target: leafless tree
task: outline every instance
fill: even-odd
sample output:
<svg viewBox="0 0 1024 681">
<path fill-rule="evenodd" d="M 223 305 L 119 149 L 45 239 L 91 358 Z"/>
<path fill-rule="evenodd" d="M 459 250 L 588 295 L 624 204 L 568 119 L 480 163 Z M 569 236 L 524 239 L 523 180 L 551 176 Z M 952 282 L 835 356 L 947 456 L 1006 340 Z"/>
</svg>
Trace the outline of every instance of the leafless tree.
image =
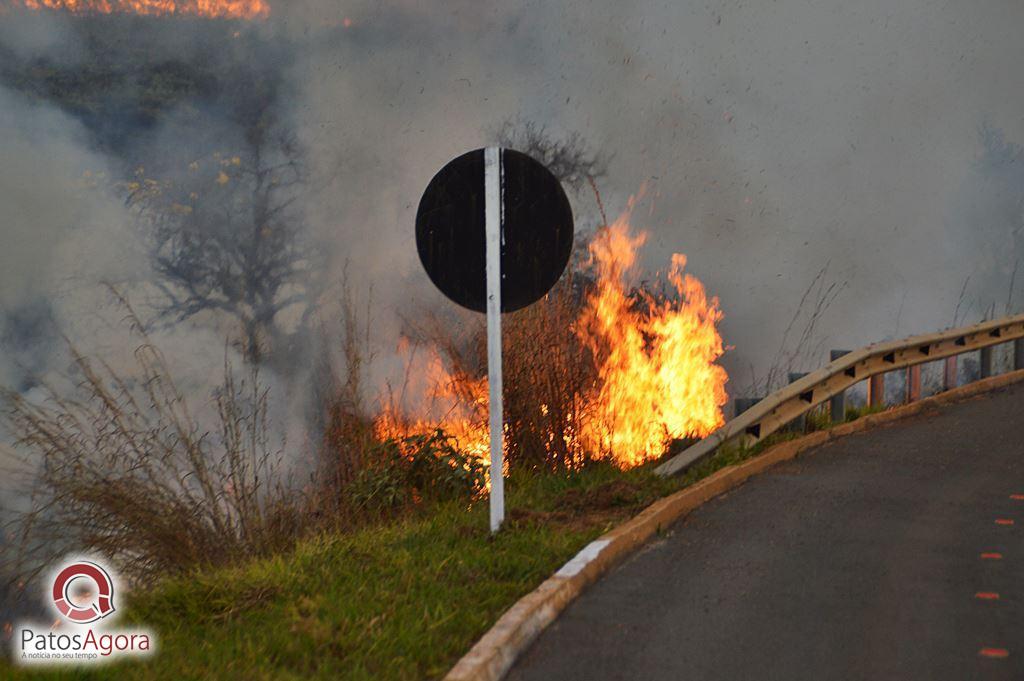
<svg viewBox="0 0 1024 681">
<path fill-rule="evenodd" d="M 584 184 L 605 177 L 608 159 L 603 153 L 592 151 L 582 136 L 576 131 L 560 137 L 550 132 L 546 126 L 537 124 L 531 121 L 516 118 L 506 120 L 493 136 L 500 146 L 517 150 L 526 154 L 541 162 L 562 182 L 576 191 L 580 190 Z"/>
<path fill-rule="evenodd" d="M 230 316 L 239 323 L 241 350 L 250 361 L 264 360 L 267 347 L 282 346 L 287 339 L 281 317 L 290 313 L 297 328 L 307 326 L 321 288 L 320 265 L 316 250 L 310 242 L 300 200 L 308 179 L 303 150 L 291 134 L 271 125 L 258 124 L 248 128 L 241 154 L 219 154 L 194 162 L 176 180 L 164 181 L 141 178 L 129 185 L 128 203 L 136 208 L 147 231 L 150 258 L 162 296 L 156 305 L 159 321 L 180 322 L 205 312 Z"/>
</svg>

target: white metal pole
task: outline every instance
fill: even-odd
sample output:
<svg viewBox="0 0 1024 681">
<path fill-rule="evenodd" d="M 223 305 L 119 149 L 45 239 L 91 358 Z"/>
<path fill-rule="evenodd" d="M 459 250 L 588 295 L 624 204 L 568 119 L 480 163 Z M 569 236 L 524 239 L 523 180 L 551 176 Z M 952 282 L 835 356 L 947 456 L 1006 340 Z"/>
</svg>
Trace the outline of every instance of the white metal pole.
<svg viewBox="0 0 1024 681">
<path fill-rule="evenodd" d="M 502 363 L 501 340 L 501 292 L 500 253 L 502 239 L 503 203 L 502 169 L 499 147 L 486 147 L 484 154 L 487 309 L 489 410 L 491 469 L 490 476 L 490 528 L 492 533 L 497 532 L 504 519 Z"/>
</svg>

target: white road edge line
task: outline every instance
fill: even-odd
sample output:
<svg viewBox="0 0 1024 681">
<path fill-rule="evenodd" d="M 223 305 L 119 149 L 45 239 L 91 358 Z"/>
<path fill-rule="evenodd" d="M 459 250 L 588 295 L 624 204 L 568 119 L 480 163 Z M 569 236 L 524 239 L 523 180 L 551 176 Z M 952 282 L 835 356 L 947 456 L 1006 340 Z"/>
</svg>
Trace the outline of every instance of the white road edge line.
<svg viewBox="0 0 1024 681">
<path fill-rule="evenodd" d="M 605 539 L 599 539 L 592 542 L 585 547 L 573 558 L 559 569 L 554 575 L 559 577 L 570 578 L 578 574 L 591 562 L 596 559 L 603 549 L 611 543 L 611 540 Z"/>
</svg>

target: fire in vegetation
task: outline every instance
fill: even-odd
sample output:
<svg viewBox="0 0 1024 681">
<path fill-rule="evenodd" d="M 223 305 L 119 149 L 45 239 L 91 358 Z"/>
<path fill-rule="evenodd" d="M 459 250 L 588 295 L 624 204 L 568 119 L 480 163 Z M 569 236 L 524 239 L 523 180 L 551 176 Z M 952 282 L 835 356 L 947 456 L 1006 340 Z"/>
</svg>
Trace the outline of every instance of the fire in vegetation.
<svg viewBox="0 0 1024 681">
<path fill-rule="evenodd" d="M 504 365 L 506 462 L 579 468 L 589 459 L 610 459 L 625 469 L 663 455 L 673 439 L 706 436 L 722 424 L 728 374 L 716 362 L 725 350 L 717 325 L 723 317 L 717 298 L 708 296 L 701 281 L 684 271 L 686 256 L 673 254 L 669 270 L 654 283 L 633 286 L 638 254 L 647 237 L 630 229 L 633 202 L 613 225 L 602 228 L 589 244 L 589 258 L 577 263 L 549 295 L 533 306 L 504 318 Z M 482 319 L 474 319 L 468 337 L 456 337 L 452 324 L 440 325 L 400 348 L 410 368 L 401 400 L 390 399 L 375 425 L 379 437 L 405 436 L 441 428 L 456 438 L 463 450 L 488 460 L 486 345 Z"/>
<path fill-rule="evenodd" d="M 66 11 L 77 14 L 105 14 L 122 13 L 152 16 L 183 15 L 214 18 L 251 19 L 268 17 L 270 8 L 266 0 L 12 0 L 13 5 L 19 5 L 32 10 L 41 10 L 45 9 Z"/>
<path fill-rule="evenodd" d="M 448 371 L 436 346 L 417 347 L 403 337 L 397 353 L 408 361 L 409 367 L 417 367 L 417 375 L 409 374 L 403 393 L 416 395 L 423 406 L 419 415 L 406 414 L 393 400 L 388 400 L 385 407 L 375 421 L 375 431 L 381 439 L 400 438 L 432 431 L 439 427 L 455 439 L 463 451 L 489 463 L 489 430 L 487 419 L 489 397 L 487 377 L 475 378 L 461 371 Z M 427 355 L 422 360 L 416 356 L 419 351 Z"/>
</svg>

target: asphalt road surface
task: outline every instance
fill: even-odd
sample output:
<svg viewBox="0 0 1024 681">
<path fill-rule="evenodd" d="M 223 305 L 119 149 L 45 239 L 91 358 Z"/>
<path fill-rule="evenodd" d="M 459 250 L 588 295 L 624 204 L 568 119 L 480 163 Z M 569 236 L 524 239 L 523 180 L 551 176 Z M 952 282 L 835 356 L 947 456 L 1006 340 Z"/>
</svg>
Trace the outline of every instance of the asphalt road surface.
<svg viewBox="0 0 1024 681">
<path fill-rule="evenodd" d="M 1018 385 L 892 425 L 839 440 L 777 467 L 703 506 L 588 589 L 544 632 L 508 675 L 511 680 L 697 679 L 736 680 L 947 679 L 1024 679 L 1024 387 Z"/>
</svg>

